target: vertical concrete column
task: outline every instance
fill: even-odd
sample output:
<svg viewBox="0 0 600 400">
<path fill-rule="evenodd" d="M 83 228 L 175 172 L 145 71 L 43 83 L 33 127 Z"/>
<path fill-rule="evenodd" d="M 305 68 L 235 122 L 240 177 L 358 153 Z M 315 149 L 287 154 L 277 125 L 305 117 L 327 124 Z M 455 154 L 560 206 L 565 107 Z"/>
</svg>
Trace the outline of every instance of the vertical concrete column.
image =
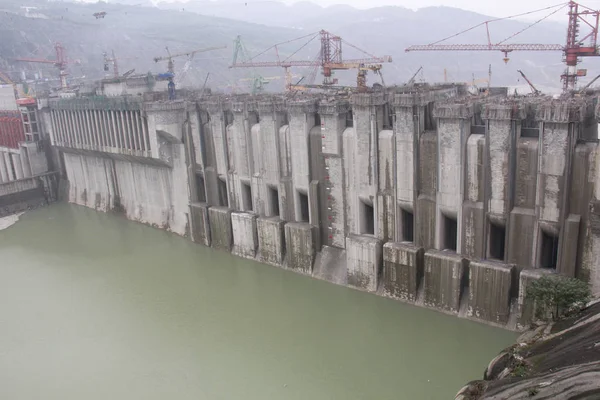
<svg viewBox="0 0 600 400">
<path fill-rule="evenodd" d="M 487 132 L 485 140 L 484 158 L 485 162 L 484 169 L 485 176 L 484 199 L 485 226 L 483 231 L 485 251 L 485 257 L 499 259 L 505 261 L 509 259 L 511 243 L 532 247 L 532 243 L 527 244 L 523 239 L 532 238 L 532 234 L 522 236 L 522 231 L 516 232 L 517 237 L 511 239 L 511 220 L 510 216 L 515 203 L 515 184 L 518 132 L 517 127 L 527 115 L 521 104 L 513 104 L 487 104 L 483 106 L 481 115 L 487 126 Z M 491 253 L 492 242 L 497 242 L 501 239 L 489 232 L 500 232 L 504 229 L 504 238 L 505 247 L 502 255 Z"/>
<path fill-rule="evenodd" d="M 116 113 L 118 113 L 118 119 L 120 126 L 120 132 L 121 136 L 123 139 L 123 148 L 127 150 L 129 150 L 133 147 L 131 145 L 128 126 L 126 118 L 126 111 L 124 110 L 120 110 Z"/>
<path fill-rule="evenodd" d="M 98 133 L 94 126 L 92 122 L 91 115 L 92 110 L 84 110 L 83 115 L 86 128 L 89 131 L 91 139 L 91 145 L 93 149 L 98 150 L 99 150 L 99 146 Z"/>
<path fill-rule="evenodd" d="M 422 100 L 417 95 L 397 93 L 393 96 L 392 101 L 395 117 L 394 123 L 395 139 L 393 144 L 395 168 L 393 171 L 395 184 L 395 203 L 399 209 L 396 214 L 395 232 L 393 232 L 393 240 L 398 242 L 408 240 L 406 230 L 410 228 L 403 226 L 409 224 L 408 217 L 406 222 L 401 218 L 402 210 L 413 214 L 413 241 L 417 242 L 415 232 L 420 221 L 417 215 L 418 204 L 417 200 L 419 196 L 417 184 L 419 180 L 419 154 L 420 121 L 423 116 Z M 423 200 L 435 204 L 435 198 L 423 194 Z"/>
<path fill-rule="evenodd" d="M 207 112 L 208 121 L 205 132 L 206 134 L 208 166 L 205 169 L 205 181 L 207 197 L 207 202 L 213 206 L 223 206 L 228 207 L 230 201 L 229 197 L 230 189 L 227 179 L 227 168 L 228 162 L 227 157 L 228 151 L 226 145 L 226 124 L 227 124 L 225 112 L 230 110 L 230 104 L 215 96 L 214 98 L 210 98 L 201 105 Z M 223 190 L 223 181 L 225 184 L 225 190 Z"/>
<path fill-rule="evenodd" d="M 7 165 L 5 158 L 6 157 L 6 153 L 2 151 L 0 151 L 0 181 L 3 183 L 10 181 L 9 177 Z"/>
<path fill-rule="evenodd" d="M 75 146 L 75 137 L 73 134 L 73 128 L 71 124 L 71 116 L 69 111 L 65 110 L 60 110 L 61 119 L 61 123 L 65 131 L 66 140 L 66 144 L 69 146 Z"/>
<path fill-rule="evenodd" d="M 149 134 L 148 121 L 144 114 L 142 114 L 142 118 L 141 121 L 143 130 L 144 144 L 146 151 L 148 155 L 152 154 L 152 148 L 150 139 Z"/>
<path fill-rule="evenodd" d="M 15 173 L 15 169 L 13 169 L 13 163 L 11 155 L 11 153 L 7 152 L 3 152 L 4 158 L 4 162 L 5 164 L 8 177 L 7 181 L 12 181 L 16 179 L 17 179 Z"/>
<path fill-rule="evenodd" d="M 56 130 L 57 123 L 56 118 L 56 111 L 54 110 L 50 110 L 50 114 L 51 122 L 53 128 L 51 131 L 50 136 L 51 144 L 55 146 L 59 146 L 60 140 L 57 136 L 58 132 Z"/>
<path fill-rule="evenodd" d="M 312 149 L 311 142 L 311 132 L 321 135 L 321 127 L 315 126 L 315 115 L 317 108 L 314 100 L 304 100 L 288 103 L 289 117 L 289 127 L 288 136 L 280 135 L 280 152 L 286 156 L 282 160 L 281 174 L 285 176 L 288 171 L 291 177 L 293 194 L 287 203 L 293 207 L 294 221 L 303 221 L 301 206 L 299 195 L 309 195 L 309 203 L 314 199 L 310 199 L 309 187 L 312 180 L 322 181 L 322 185 L 328 185 L 324 178 L 328 181 L 332 178 L 320 168 L 320 154 L 322 149 Z M 292 165 L 286 166 L 288 159 Z"/>
<path fill-rule="evenodd" d="M 112 129 L 113 140 L 116 148 L 123 148 L 122 139 L 122 137 L 118 128 L 118 125 L 116 115 L 116 111 L 112 110 L 108 111 L 111 129 Z"/>
<path fill-rule="evenodd" d="M 437 118 L 437 140 L 438 156 L 437 165 L 436 222 L 436 232 L 435 249 L 442 250 L 455 246 L 458 254 L 463 251 L 462 234 L 462 204 L 464 197 L 464 193 L 466 166 L 466 147 L 470 132 L 473 113 L 473 104 L 439 104 L 435 105 L 433 116 Z"/>
<path fill-rule="evenodd" d="M 252 189 L 252 178 L 251 167 L 254 157 L 252 150 L 251 126 L 258 122 L 258 115 L 256 112 L 256 103 L 240 97 L 232 102 L 233 121 L 229 128 L 228 143 L 230 147 L 230 153 L 231 175 L 230 179 L 234 182 L 234 188 L 236 204 L 236 208 L 243 211 L 257 211 L 254 199 L 256 195 Z M 250 184 L 250 196 L 247 196 L 246 188 Z"/>
<path fill-rule="evenodd" d="M 241 178 L 248 179 L 250 178 L 250 163 L 249 161 L 253 155 L 251 152 L 250 139 L 250 124 L 253 124 L 259 121 L 249 122 L 248 118 L 247 104 L 243 101 L 238 101 L 233 104 L 233 125 L 234 141 L 236 149 L 234 152 L 235 157 L 234 164 L 235 171 Z"/>
<path fill-rule="evenodd" d="M 94 121 L 96 128 L 100 135 L 100 141 L 103 151 L 108 151 L 109 144 L 107 139 L 108 139 L 106 130 L 103 123 L 103 114 L 101 110 L 94 110 L 93 113 L 94 117 Z"/>
<path fill-rule="evenodd" d="M 85 125 L 83 118 L 84 110 L 75 110 L 75 117 L 77 133 L 81 137 L 81 141 L 84 149 L 89 149 L 92 142 L 91 138 L 91 134 Z"/>
<path fill-rule="evenodd" d="M 131 140 L 133 150 L 138 151 L 140 148 L 139 142 L 137 138 L 137 134 L 135 125 L 134 116 L 135 111 L 129 110 L 127 111 L 128 117 L 129 128 Z"/>
<path fill-rule="evenodd" d="M 556 264 L 556 270 L 565 274 L 574 275 L 577 258 L 577 247 L 580 215 L 570 215 L 569 195 L 572 182 L 572 172 L 573 158 L 578 137 L 579 124 L 587 118 L 590 110 L 584 102 L 567 104 L 562 102 L 543 105 L 538 108 L 537 115 L 542 122 L 538 147 L 539 154 L 536 205 L 538 225 L 535 231 L 537 235 L 535 266 L 544 267 L 543 258 L 546 258 L 544 241 L 548 234 L 558 237 L 558 248 Z"/>
<path fill-rule="evenodd" d="M 261 168 L 266 184 L 278 185 L 281 176 L 280 143 L 279 130 L 283 125 L 286 117 L 285 112 L 284 101 L 275 98 L 259 101 L 258 107 L 260 122 L 260 145 L 263 151 L 263 155 L 261 158 Z"/>
<path fill-rule="evenodd" d="M 32 176 L 32 171 L 30 163 L 30 160 L 28 152 L 28 146 L 27 148 L 25 143 L 23 146 L 19 147 L 20 155 L 20 159 L 24 178 L 28 178 Z"/>
<path fill-rule="evenodd" d="M 75 135 L 71 110 L 62 110 L 63 116 L 63 120 L 68 132 L 69 143 L 71 147 L 76 147 L 77 143 Z"/>
<path fill-rule="evenodd" d="M 52 129 L 52 134 L 51 136 L 52 140 L 51 144 L 58 146 L 63 146 L 64 142 L 64 138 L 63 137 L 64 131 L 61 130 L 60 120 L 59 115 L 59 110 L 52 109 L 50 113 L 51 117 Z"/>
<path fill-rule="evenodd" d="M 24 173 L 23 168 L 21 161 L 21 157 L 19 154 L 11 153 L 10 153 L 10 157 L 12 158 L 12 161 L 14 168 L 16 180 L 25 178 L 24 177 Z"/>
<path fill-rule="evenodd" d="M 471 133 L 467 140 L 465 156 L 464 195 L 462 206 L 462 244 L 461 253 L 468 257 L 477 258 L 485 258 L 485 222 L 484 199 L 485 192 L 484 167 L 485 151 L 484 153 L 485 135 L 480 133 Z"/>
<path fill-rule="evenodd" d="M 345 248 L 346 228 L 346 212 L 345 208 L 346 200 L 344 173 L 344 159 L 342 139 L 345 135 L 352 136 L 352 112 L 349 102 L 345 100 L 335 100 L 326 102 L 322 101 L 319 105 L 319 114 L 321 118 L 322 154 L 324 167 L 323 176 L 330 179 L 324 179 L 320 193 L 321 223 L 321 237 L 324 245 L 341 248 Z"/>
<path fill-rule="evenodd" d="M 383 93 L 361 93 L 352 95 L 351 100 L 353 115 L 353 130 L 345 130 L 343 149 L 344 156 L 347 206 L 346 213 L 349 233 L 360 234 L 373 232 L 373 235 L 379 231 L 379 218 L 380 212 L 377 201 L 379 165 L 378 160 L 379 151 L 378 147 L 379 141 L 379 134 L 383 127 L 383 106 L 386 101 Z M 373 216 L 369 215 L 371 207 L 373 211 Z"/>
<path fill-rule="evenodd" d="M 134 136 L 135 142 L 136 150 L 140 151 L 143 150 L 143 146 L 142 139 L 140 134 L 139 119 L 139 111 L 136 110 L 131 112 L 132 128 Z"/>
<path fill-rule="evenodd" d="M 74 141 L 71 134 L 71 127 L 69 122 L 67 118 L 67 111 L 65 110 L 59 110 L 59 114 L 61 122 L 61 127 L 63 130 L 65 138 L 65 145 L 74 145 Z"/>
<path fill-rule="evenodd" d="M 279 216 L 286 217 L 290 211 L 287 205 L 288 201 L 282 203 L 282 198 L 288 193 L 283 193 L 284 187 L 281 186 L 281 149 L 280 130 L 285 124 L 286 116 L 284 104 L 283 100 L 275 97 L 257 102 L 257 107 L 259 114 L 259 127 L 258 142 L 254 141 L 255 137 L 253 135 L 253 149 L 258 149 L 254 153 L 255 166 L 259 166 L 259 173 L 256 177 L 256 184 L 263 200 L 265 216 L 276 216 L 279 209 Z M 278 199 L 274 199 L 269 193 L 274 193 L 273 190 L 277 190 Z M 258 158 L 257 154 L 262 154 Z"/>
<path fill-rule="evenodd" d="M 104 136 L 104 140 L 106 151 L 110 153 L 112 147 L 111 132 L 108 125 L 107 120 L 107 110 L 98 110 L 98 120 L 99 126 Z"/>
<path fill-rule="evenodd" d="M 87 127 L 84 118 L 86 117 L 84 116 L 85 110 L 76 110 L 75 113 L 76 117 L 76 121 L 78 133 L 81 137 L 85 149 L 90 149 L 92 145 L 92 135 L 90 131 Z"/>
</svg>

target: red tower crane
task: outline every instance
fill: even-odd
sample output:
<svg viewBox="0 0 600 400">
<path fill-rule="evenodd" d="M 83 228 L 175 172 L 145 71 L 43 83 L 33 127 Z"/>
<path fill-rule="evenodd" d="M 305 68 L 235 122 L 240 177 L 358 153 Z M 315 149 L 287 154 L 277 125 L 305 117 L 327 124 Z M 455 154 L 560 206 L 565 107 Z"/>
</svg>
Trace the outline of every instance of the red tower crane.
<svg viewBox="0 0 600 400">
<path fill-rule="evenodd" d="M 66 52 L 62 44 L 57 42 L 54 47 L 56 52 L 56 60 L 39 59 L 31 58 L 17 58 L 14 60 L 24 62 L 39 63 L 52 64 L 56 66 L 59 70 L 59 75 L 62 89 L 66 89 L 68 87 L 66 78 L 68 74 L 66 70 L 69 62 L 66 57 Z"/>
<path fill-rule="evenodd" d="M 323 86 L 331 86 L 337 84 L 337 79 L 332 77 L 334 70 L 358 69 L 357 86 L 360 90 L 366 89 L 366 71 L 371 70 L 379 73 L 382 67 L 381 63 L 392 62 L 391 56 L 374 56 L 345 41 L 340 37 L 322 29 L 321 31 L 294 39 L 276 44 L 248 60 L 238 62 L 237 56 L 240 44 L 236 41 L 236 45 L 232 64 L 229 68 L 280 67 L 284 67 L 286 78 L 286 88 L 292 88 L 290 67 L 308 67 L 321 68 L 324 77 Z M 318 37 L 320 38 L 320 50 L 315 60 L 296 60 L 292 59 L 297 53 Z M 279 53 L 279 46 L 309 37 L 307 42 L 287 57 L 282 59 Z M 342 43 L 364 54 L 366 58 L 348 59 L 343 59 Z M 270 51 L 275 50 L 276 61 L 257 61 L 256 58 Z"/>
<path fill-rule="evenodd" d="M 600 11 L 591 9 L 573 1 L 508 17 L 494 19 L 486 21 L 443 39 L 427 45 L 414 45 L 407 48 L 405 52 L 420 51 L 499 51 L 505 54 L 504 61 L 509 62 L 508 53 L 515 51 L 562 51 L 564 55 L 564 60 L 567 66 L 565 71 L 561 76 L 564 90 L 574 89 L 578 76 L 585 76 L 585 71 L 578 71 L 577 66 L 582 57 L 600 56 L 600 52 L 597 45 Z M 511 39 L 549 17 L 567 7 L 569 19 L 566 44 L 524 44 L 506 43 Z M 546 10 L 553 10 L 547 15 L 501 41 L 493 44 L 490 37 L 489 23 L 514 18 Z M 485 26 L 487 37 L 487 44 L 440 44 L 445 41 L 482 26 Z M 580 29 L 582 24 L 588 28 L 588 33 L 580 37 Z"/>
</svg>

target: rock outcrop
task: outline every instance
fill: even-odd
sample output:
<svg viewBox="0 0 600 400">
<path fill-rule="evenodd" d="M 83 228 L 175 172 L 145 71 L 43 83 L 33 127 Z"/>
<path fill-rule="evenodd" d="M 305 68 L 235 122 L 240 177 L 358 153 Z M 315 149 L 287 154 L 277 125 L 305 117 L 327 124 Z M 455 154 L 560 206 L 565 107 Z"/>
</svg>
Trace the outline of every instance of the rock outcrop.
<svg viewBox="0 0 600 400">
<path fill-rule="evenodd" d="M 550 325 L 540 326 L 525 333 L 520 337 L 516 344 L 506 349 L 490 362 L 484 374 L 484 379 L 471 382 L 461 389 L 454 400 L 484 400 L 517 399 L 595 400 L 600 399 L 600 300 L 576 316 Z"/>
</svg>

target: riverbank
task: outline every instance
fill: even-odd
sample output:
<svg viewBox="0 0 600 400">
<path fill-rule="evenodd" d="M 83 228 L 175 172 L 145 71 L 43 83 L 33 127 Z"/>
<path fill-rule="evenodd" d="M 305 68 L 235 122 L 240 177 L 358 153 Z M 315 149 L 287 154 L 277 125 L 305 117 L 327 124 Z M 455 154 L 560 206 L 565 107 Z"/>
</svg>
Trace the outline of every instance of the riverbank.
<svg viewBox="0 0 600 400">
<path fill-rule="evenodd" d="M 539 326 L 526 332 L 518 339 L 516 344 L 507 348 L 491 361 L 484 374 L 484 379 L 471 382 L 461 389 L 454 400 L 531 399 L 561 399 L 596 400 L 600 398 L 600 299 L 580 314 L 553 324 Z"/>
</svg>

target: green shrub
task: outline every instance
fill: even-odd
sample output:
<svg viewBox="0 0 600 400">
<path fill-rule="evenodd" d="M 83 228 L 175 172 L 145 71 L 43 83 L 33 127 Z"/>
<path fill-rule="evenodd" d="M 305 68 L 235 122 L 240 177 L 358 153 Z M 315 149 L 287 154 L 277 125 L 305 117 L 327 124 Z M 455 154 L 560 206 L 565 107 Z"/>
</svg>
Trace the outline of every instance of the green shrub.
<svg viewBox="0 0 600 400">
<path fill-rule="evenodd" d="M 579 311 L 591 300 L 591 292 L 587 283 L 575 278 L 568 278 L 557 275 L 546 275 L 530 283 L 527 288 L 527 296 L 535 301 L 536 313 L 536 317 L 545 320 L 551 319 L 556 320 L 563 316 L 570 311 Z"/>
</svg>

